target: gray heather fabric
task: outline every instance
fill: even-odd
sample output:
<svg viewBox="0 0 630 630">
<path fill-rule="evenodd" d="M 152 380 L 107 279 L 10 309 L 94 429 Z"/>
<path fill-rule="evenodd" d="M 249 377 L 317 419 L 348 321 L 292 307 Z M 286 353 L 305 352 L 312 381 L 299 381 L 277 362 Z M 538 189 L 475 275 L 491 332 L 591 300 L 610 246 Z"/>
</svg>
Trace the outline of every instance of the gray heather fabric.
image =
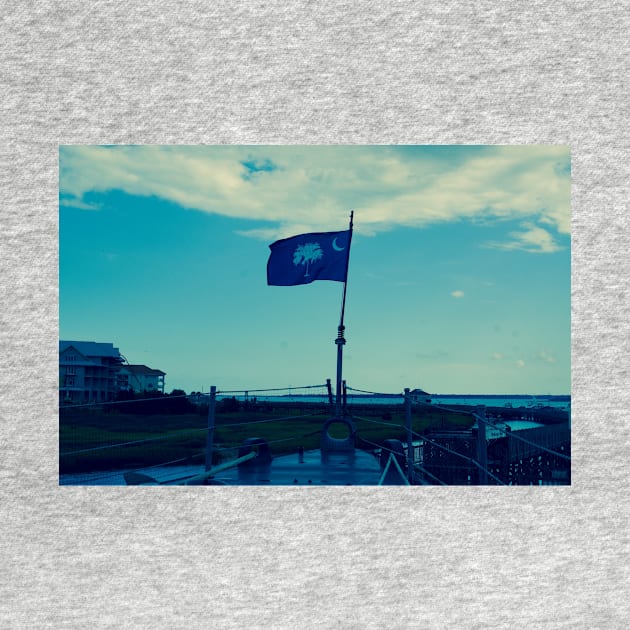
<svg viewBox="0 0 630 630">
<path fill-rule="evenodd" d="M 0 409 L 2 424 L 0 559 L 0 628 L 35 628 L 627 628 L 629 623 L 628 586 L 628 314 L 626 219 L 628 187 L 628 2 L 511 3 L 373 2 L 53 2 L 39 2 L 3 3 L 2 20 L 1 283 L 3 292 Z M 561 143 L 571 145 L 573 160 L 573 485 L 568 488 L 157 488 L 86 488 L 57 486 L 57 152 L 59 143 L 477 143 Z"/>
</svg>

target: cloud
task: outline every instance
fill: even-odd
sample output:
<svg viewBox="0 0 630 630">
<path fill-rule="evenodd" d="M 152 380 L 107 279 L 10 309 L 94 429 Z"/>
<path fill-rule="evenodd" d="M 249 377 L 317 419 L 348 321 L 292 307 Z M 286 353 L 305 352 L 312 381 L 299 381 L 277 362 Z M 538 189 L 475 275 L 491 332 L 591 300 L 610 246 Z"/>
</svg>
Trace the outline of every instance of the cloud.
<svg viewBox="0 0 630 630">
<path fill-rule="evenodd" d="M 64 195 L 60 195 L 60 205 L 63 205 L 80 209 L 85 210 L 101 210 L 101 205 L 95 203 L 91 203 L 83 201 L 82 199 L 71 196 Z"/>
<path fill-rule="evenodd" d="M 456 290 L 451 292 L 451 296 L 455 298 L 463 298 L 464 296 L 464 292 L 460 290 Z"/>
<path fill-rule="evenodd" d="M 520 359 L 516 361 L 516 366 L 519 368 L 524 368 L 525 366 L 525 361 L 521 359 Z"/>
<path fill-rule="evenodd" d="M 549 231 L 530 222 L 526 222 L 521 225 L 524 231 L 515 231 L 510 233 L 509 236 L 512 240 L 505 242 L 492 242 L 486 243 L 486 247 L 510 250 L 521 250 L 536 253 L 553 253 L 564 249 L 556 243 Z"/>
<path fill-rule="evenodd" d="M 556 358 L 550 353 L 544 350 L 539 351 L 535 356 L 536 359 L 545 363 L 552 364 L 556 363 Z"/>
<path fill-rule="evenodd" d="M 258 228 L 260 229 L 242 230 L 236 230 L 236 233 L 243 236 L 252 237 L 264 241 L 272 241 L 286 236 L 290 236 L 296 232 L 291 231 L 286 233 L 279 233 L 277 228 Z"/>
<path fill-rule="evenodd" d="M 474 220 L 516 219 L 524 222 L 524 231 L 513 234 L 504 247 L 515 248 L 518 244 L 528 251 L 552 251 L 556 245 L 550 232 L 570 233 L 570 163 L 568 146 L 528 146 L 494 147 L 283 146 L 61 146 L 60 151 L 60 202 L 68 205 L 92 207 L 85 199 L 86 194 L 120 190 L 132 195 L 161 197 L 184 207 L 227 216 L 268 222 L 270 227 L 240 232 L 250 237 L 269 239 L 305 231 L 339 229 L 346 225 L 350 209 L 356 210 L 356 231 L 368 235 L 400 226 L 416 227 L 465 219 Z"/>
<path fill-rule="evenodd" d="M 502 360 L 504 357 L 504 355 L 498 352 L 494 352 L 492 355 L 492 359 L 495 360 Z"/>
</svg>

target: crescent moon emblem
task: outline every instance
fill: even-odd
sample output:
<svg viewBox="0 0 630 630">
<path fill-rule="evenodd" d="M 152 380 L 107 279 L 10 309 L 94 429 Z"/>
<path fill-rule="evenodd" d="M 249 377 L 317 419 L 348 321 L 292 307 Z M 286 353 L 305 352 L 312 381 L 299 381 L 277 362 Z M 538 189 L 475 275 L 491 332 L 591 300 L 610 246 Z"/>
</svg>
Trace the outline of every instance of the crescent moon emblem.
<svg viewBox="0 0 630 630">
<path fill-rule="evenodd" d="M 335 238 L 332 243 L 332 246 L 335 251 L 342 251 L 346 248 L 340 247 L 338 246 L 336 242 L 338 237 L 335 237 Z"/>
</svg>

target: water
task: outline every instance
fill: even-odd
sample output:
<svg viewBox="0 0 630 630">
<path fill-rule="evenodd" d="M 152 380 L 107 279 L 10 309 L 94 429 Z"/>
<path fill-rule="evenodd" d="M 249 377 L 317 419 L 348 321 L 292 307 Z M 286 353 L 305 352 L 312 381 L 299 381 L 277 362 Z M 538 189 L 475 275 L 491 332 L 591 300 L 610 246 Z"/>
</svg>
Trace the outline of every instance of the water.
<svg viewBox="0 0 630 630">
<path fill-rule="evenodd" d="M 496 425 L 496 429 L 490 422 L 486 426 L 486 435 L 487 439 L 498 439 L 505 436 L 505 427 L 508 426 L 511 430 L 516 432 L 520 430 L 546 426 L 543 424 L 531 421 L 517 420 L 508 420 L 510 421 L 501 422 Z"/>
<path fill-rule="evenodd" d="M 452 396 L 444 395 L 430 395 L 433 406 L 451 406 L 455 405 L 478 406 L 483 405 L 490 407 L 534 408 L 540 406 L 566 410 L 570 404 L 570 400 L 560 400 L 550 399 L 544 396 L 510 396 L 500 397 L 489 395 Z M 403 396 L 354 395 L 348 392 L 347 401 L 348 405 L 366 404 L 383 405 L 389 405 L 404 404 Z M 325 404 L 327 400 L 327 395 L 293 395 L 289 394 L 282 396 L 248 396 L 249 400 L 255 398 L 259 402 L 304 402 Z M 244 400 L 245 396 L 235 396 L 240 400 Z"/>
<path fill-rule="evenodd" d="M 527 397 L 515 396 L 511 397 L 481 396 L 450 397 L 448 396 L 437 395 L 432 397 L 432 404 L 447 406 L 452 405 L 462 405 L 475 406 L 484 405 L 490 407 L 509 407 L 518 408 L 523 407 L 527 408 L 546 407 L 550 407 L 556 409 L 566 409 L 570 403 L 570 398 L 561 400 L 550 399 L 544 396 L 527 396 Z"/>
</svg>

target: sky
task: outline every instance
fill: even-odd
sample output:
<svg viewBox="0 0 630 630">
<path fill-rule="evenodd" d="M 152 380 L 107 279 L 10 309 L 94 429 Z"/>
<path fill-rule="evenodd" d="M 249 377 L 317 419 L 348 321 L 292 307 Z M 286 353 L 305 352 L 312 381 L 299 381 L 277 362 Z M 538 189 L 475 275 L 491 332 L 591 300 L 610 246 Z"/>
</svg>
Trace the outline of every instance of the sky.
<svg viewBox="0 0 630 630">
<path fill-rule="evenodd" d="M 335 342 L 340 315 L 343 284 L 332 280 L 291 287 L 267 286 L 266 267 L 272 241 L 297 234 L 346 230 L 351 211 L 355 212 L 347 288 L 343 377 L 352 389 L 399 394 L 406 386 L 438 394 L 569 394 L 571 385 L 570 284 L 570 152 L 567 146 L 241 146 L 215 146 L 61 146 L 59 156 L 60 339 L 114 343 L 128 361 L 164 371 L 166 390 L 207 391 L 212 384 L 220 390 L 284 388 L 335 382 L 337 352 Z"/>
</svg>

